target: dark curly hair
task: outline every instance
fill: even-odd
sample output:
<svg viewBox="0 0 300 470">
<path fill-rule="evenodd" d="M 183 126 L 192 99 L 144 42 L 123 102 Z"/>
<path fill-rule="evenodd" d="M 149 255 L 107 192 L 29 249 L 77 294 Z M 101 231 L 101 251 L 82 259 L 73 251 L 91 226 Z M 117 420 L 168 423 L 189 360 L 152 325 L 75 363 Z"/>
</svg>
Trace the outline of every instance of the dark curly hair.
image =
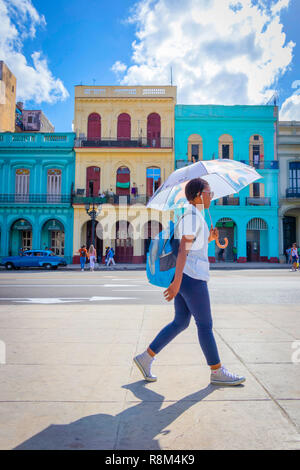
<svg viewBox="0 0 300 470">
<path fill-rule="evenodd" d="M 188 201 L 192 201 L 198 194 L 199 192 L 201 196 L 203 189 L 208 186 L 208 183 L 203 179 L 199 178 L 195 178 L 191 180 L 190 180 L 185 187 L 185 194 Z"/>
</svg>

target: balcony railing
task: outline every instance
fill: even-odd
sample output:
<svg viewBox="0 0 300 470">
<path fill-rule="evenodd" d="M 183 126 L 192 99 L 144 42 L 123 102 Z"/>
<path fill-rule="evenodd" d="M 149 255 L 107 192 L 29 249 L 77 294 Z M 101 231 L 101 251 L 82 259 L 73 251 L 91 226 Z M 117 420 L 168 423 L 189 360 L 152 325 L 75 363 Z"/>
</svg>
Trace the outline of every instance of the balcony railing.
<svg viewBox="0 0 300 470">
<path fill-rule="evenodd" d="M 279 169 L 279 161 L 275 160 L 267 161 L 261 161 L 257 162 L 250 160 L 241 160 L 241 163 L 243 163 L 251 166 L 255 168 L 256 169 Z"/>
<path fill-rule="evenodd" d="M 300 198 L 300 188 L 288 188 L 286 191 L 286 198 Z"/>
<path fill-rule="evenodd" d="M 219 206 L 223 206 L 227 205 L 232 206 L 239 206 L 240 204 L 240 198 L 238 197 L 224 197 L 214 201 L 215 205 Z"/>
<path fill-rule="evenodd" d="M 139 195 L 135 196 L 129 195 L 117 195 L 113 195 L 104 197 L 95 197 L 76 195 L 72 197 L 73 204 L 84 204 L 88 203 L 92 204 L 94 202 L 95 205 L 103 204 L 122 205 L 128 205 L 141 204 L 146 205 L 151 196 L 145 195 Z"/>
<path fill-rule="evenodd" d="M 114 147 L 115 148 L 173 148 L 173 138 L 162 137 L 154 139 L 149 139 L 146 137 L 133 137 L 129 139 L 107 138 L 102 138 L 98 140 L 91 140 L 84 138 L 77 138 L 75 141 L 75 147 L 93 147 L 100 148 L 98 147 L 110 148 Z"/>
<path fill-rule="evenodd" d="M 71 196 L 64 194 L 59 195 L 39 194 L 0 194 L 0 205 L 11 204 L 71 204 Z"/>
<path fill-rule="evenodd" d="M 247 197 L 246 200 L 246 205 L 251 206 L 270 206 L 271 204 L 271 198 L 269 197 Z"/>
</svg>

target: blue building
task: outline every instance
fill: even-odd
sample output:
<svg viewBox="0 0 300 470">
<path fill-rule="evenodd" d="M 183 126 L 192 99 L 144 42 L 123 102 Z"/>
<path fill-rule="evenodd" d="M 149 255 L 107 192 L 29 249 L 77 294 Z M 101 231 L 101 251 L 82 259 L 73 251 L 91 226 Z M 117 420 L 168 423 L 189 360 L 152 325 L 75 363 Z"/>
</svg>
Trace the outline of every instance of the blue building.
<svg viewBox="0 0 300 470">
<path fill-rule="evenodd" d="M 58 255 L 64 256 L 71 263 L 73 252 L 73 224 L 72 189 L 74 185 L 75 172 L 74 133 L 0 133 L 0 256 L 15 255 L 19 252 L 20 248 L 31 249 L 41 249 L 50 248 Z"/>
<path fill-rule="evenodd" d="M 271 106 L 232 106 L 210 105 L 175 105 L 175 167 L 179 168 L 200 160 L 208 160 L 220 158 L 227 158 L 241 161 L 255 167 L 262 178 L 258 180 L 240 192 L 213 202 L 210 211 L 213 222 L 219 229 L 220 239 L 227 237 L 229 241 L 229 245 L 225 252 L 225 261 L 237 260 L 238 262 L 255 261 L 279 262 L 278 225 L 278 165 L 276 145 L 278 113 L 277 107 Z M 209 244 L 209 256 L 212 263 L 218 259 L 219 250 L 213 242 Z M 206 220 L 210 225 L 210 218 Z M 234 247 L 237 251 L 236 256 Z"/>
</svg>

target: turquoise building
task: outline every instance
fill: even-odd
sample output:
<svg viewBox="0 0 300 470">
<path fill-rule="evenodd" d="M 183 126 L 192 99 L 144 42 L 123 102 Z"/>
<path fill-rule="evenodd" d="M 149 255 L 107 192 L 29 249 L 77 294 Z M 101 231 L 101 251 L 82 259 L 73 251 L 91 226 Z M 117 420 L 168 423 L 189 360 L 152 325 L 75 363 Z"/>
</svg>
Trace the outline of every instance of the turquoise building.
<svg viewBox="0 0 300 470">
<path fill-rule="evenodd" d="M 278 223 L 278 177 L 279 169 L 277 157 L 277 134 L 278 108 L 274 106 L 232 106 L 210 105 L 175 105 L 175 165 L 176 169 L 200 160 L 223 158 L 238 160 L 255 167 L 262 178 L 258 180 L 237 194 L 233 194 L 213 202 L 210 211 L 213 222 L 219 229 L 221 242 L 224 237 L 229 239 L 229 244 L 223 256 L 223 260 L 243 262 L 250 261 L 258 261 L 279 262 Z M 222 259 L 220 251 L 213 241 L 209 246 L 209 255 L 211 263 Z M 210 220 L 206 213 L 208 225 Z"/>
<path fill-rule="evenodd" d="M 57 254 L 65 257 L 68 263 L 72 263 L 73 247 L 73 211 L 71 194 L 74 186 L 75 170 L 74 133 L 0 133 L 0 256 L 14 255 L 18 254 L 20 248 L 31 249 L 41 249 L 50 248 Z"/>
</svg>

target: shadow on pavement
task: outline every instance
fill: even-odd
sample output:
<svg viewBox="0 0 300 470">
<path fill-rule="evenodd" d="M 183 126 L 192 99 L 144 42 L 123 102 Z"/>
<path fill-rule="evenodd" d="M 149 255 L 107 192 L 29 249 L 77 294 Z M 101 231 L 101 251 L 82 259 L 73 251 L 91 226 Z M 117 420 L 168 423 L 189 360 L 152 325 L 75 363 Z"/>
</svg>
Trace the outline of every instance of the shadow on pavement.
<svg viewBox="0 0 300 470">
<path fill-rule="evenodd" d="M 52 425 L 19 445 L 13 450 L 41 449 L 45 450 L 78 449 L 96 449 L 115 450 L 127 449 L 144 450 L 142 449 L 160 450 L 159 435 L 165 435 L 171 432 L 165 428 L 173 422 L 187 410 L 220 387 L 210 384 L 203 389 L 189 395 L 176 402 L 161 408 L 164 403 L 164 397 L 148 388 L 144 380 L 122 386 L 131 391 L 140 402 L 126 409 L 115 416 L 103 413 L 87 416 L 78 420 L 65 425 Z M 126 406 L 130 406 L 130 402 L 127 396 Z"/>
</svg>

